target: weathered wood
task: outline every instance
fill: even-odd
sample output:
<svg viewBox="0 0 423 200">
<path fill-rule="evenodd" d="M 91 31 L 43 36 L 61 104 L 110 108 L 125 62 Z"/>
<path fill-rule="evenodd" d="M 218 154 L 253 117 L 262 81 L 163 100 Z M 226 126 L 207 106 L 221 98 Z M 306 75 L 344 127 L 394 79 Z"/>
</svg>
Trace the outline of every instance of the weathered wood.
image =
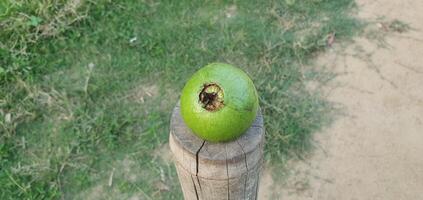
<svg viewBox="0 0 423 200">
<path fill-rule="evenodd" d="M 184 196 L 185 200 L 248 200 L 257 198 L 258 183 L 262 164 L 264 137 L 263 117 L 260 111 L 251 127 L 241 137 L 234 141 L 223 143 L 211 143 L 203 140 L 194 135 L 190 129 L 185 124 L 180 114 L 180 109 L 178 104 L 174 110 L 171 119 L 169 144 L 172 152 L 175 158 L 175 163 L 178 175 Z"/>
</svg>

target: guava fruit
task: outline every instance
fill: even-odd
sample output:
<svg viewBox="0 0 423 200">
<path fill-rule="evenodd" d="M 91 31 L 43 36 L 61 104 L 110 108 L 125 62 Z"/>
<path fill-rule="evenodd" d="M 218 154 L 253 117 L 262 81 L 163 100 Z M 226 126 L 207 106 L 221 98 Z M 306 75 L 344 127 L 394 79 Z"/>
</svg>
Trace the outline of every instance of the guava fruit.
<svg viewBox="0 0 423 200">
<path fill-rule="evenodd" d="M 193 132 L 197 136 L 207 141 L 214 142 L 224 142 L 234 140 L 245 132 L 251 125 L 256 117 L 258 106 L 258 98 L 256 89 L 252 81 L 247 74 L 240 69 L 229 64 L 217 63 L 212 63 L 198 70 L 188 81 L 183 89 L 181 97 L 181 114 L 185 123 Z"/>
</svg>

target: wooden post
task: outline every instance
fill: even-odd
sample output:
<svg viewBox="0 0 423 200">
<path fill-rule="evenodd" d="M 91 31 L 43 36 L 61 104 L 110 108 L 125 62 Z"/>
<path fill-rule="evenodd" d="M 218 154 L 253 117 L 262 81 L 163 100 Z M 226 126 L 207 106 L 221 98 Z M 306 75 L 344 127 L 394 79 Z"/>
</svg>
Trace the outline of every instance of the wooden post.
<svg viewBox="0 0 423 200">
<path fill-rule="evenodd" d="M 185 124 L 180 114 L 179 104 L 174 110 L 171 118 L 170 131 L 170 147 L 175 159 L 175 164 L 185 200 L 252 200 L 257 199 L 258 183 L 263 160 L 264 133 L 263 118 L 261 112 L 258 112 L 256 119 L 253 124 L 246 133 L 236 140 L 225 143 L 211 143 L 203 140 L 194 135 L 191 131 Z"/>
</svg>

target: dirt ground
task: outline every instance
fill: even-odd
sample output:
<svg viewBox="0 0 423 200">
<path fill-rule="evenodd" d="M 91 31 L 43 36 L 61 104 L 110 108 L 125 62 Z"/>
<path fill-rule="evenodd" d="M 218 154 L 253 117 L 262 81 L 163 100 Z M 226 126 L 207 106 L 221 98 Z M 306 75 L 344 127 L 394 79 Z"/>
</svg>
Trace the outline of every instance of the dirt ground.
<svg viewBox="0 0 423 200">
<path fill-rule="evenodd" d="M 417 0 L 378 0 L 358 0 L 359 10 L 359 17 L 375 23 L 374 30 L 390 32 L 385 35 L 385 47 L 381 48 L 376 40 L 365 36 L 358 38 L 346 48 L 333 48 L 320 57 L 318 63 L 325 66 L 340 74 L 325 89 L 328 99 L 340 105 L 346 114 L 340 117 L 328 128 L 316 135 L 317 147 L 312 156 L 306 160 L 295 162 L 290 169 L 290 175 L 286 183 L 277 188 L 273 187 L 270 173 L 265 171 L 261 184 L 259 199 L 307 200 L 311 199 L 334 200 L 423 200 L 423 1 Z M 386 30 L 386 24 L 376 22 L 391 21 L 396 19 L 411 25 L 411 30 L 404 33 Z M 273 197 L 269 191 L 273 191 Z"/>
</svg>

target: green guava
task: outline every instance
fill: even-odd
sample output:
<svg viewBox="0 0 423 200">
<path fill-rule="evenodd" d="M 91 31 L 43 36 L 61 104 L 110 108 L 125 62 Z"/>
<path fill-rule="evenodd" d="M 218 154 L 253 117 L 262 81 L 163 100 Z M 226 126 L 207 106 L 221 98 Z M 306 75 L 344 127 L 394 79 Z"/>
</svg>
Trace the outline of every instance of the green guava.
<svg viewBox="0 0 423 200">
<path fill-rule="evenodd" d="M 211 142 L 224 142 L 234 140 L 245 132 L 251 125 L 255 119 L 258 107 L 258 99 L 257 92 L 253 83 L 247 74 L 240 69 L 229 64 L 217 63 L 212 63 L 202 68 L 195 73 L 186 84 L 183 89 L 181 97 L 181 114 L 185 123 L 198 137 Z"/>
</svg>

